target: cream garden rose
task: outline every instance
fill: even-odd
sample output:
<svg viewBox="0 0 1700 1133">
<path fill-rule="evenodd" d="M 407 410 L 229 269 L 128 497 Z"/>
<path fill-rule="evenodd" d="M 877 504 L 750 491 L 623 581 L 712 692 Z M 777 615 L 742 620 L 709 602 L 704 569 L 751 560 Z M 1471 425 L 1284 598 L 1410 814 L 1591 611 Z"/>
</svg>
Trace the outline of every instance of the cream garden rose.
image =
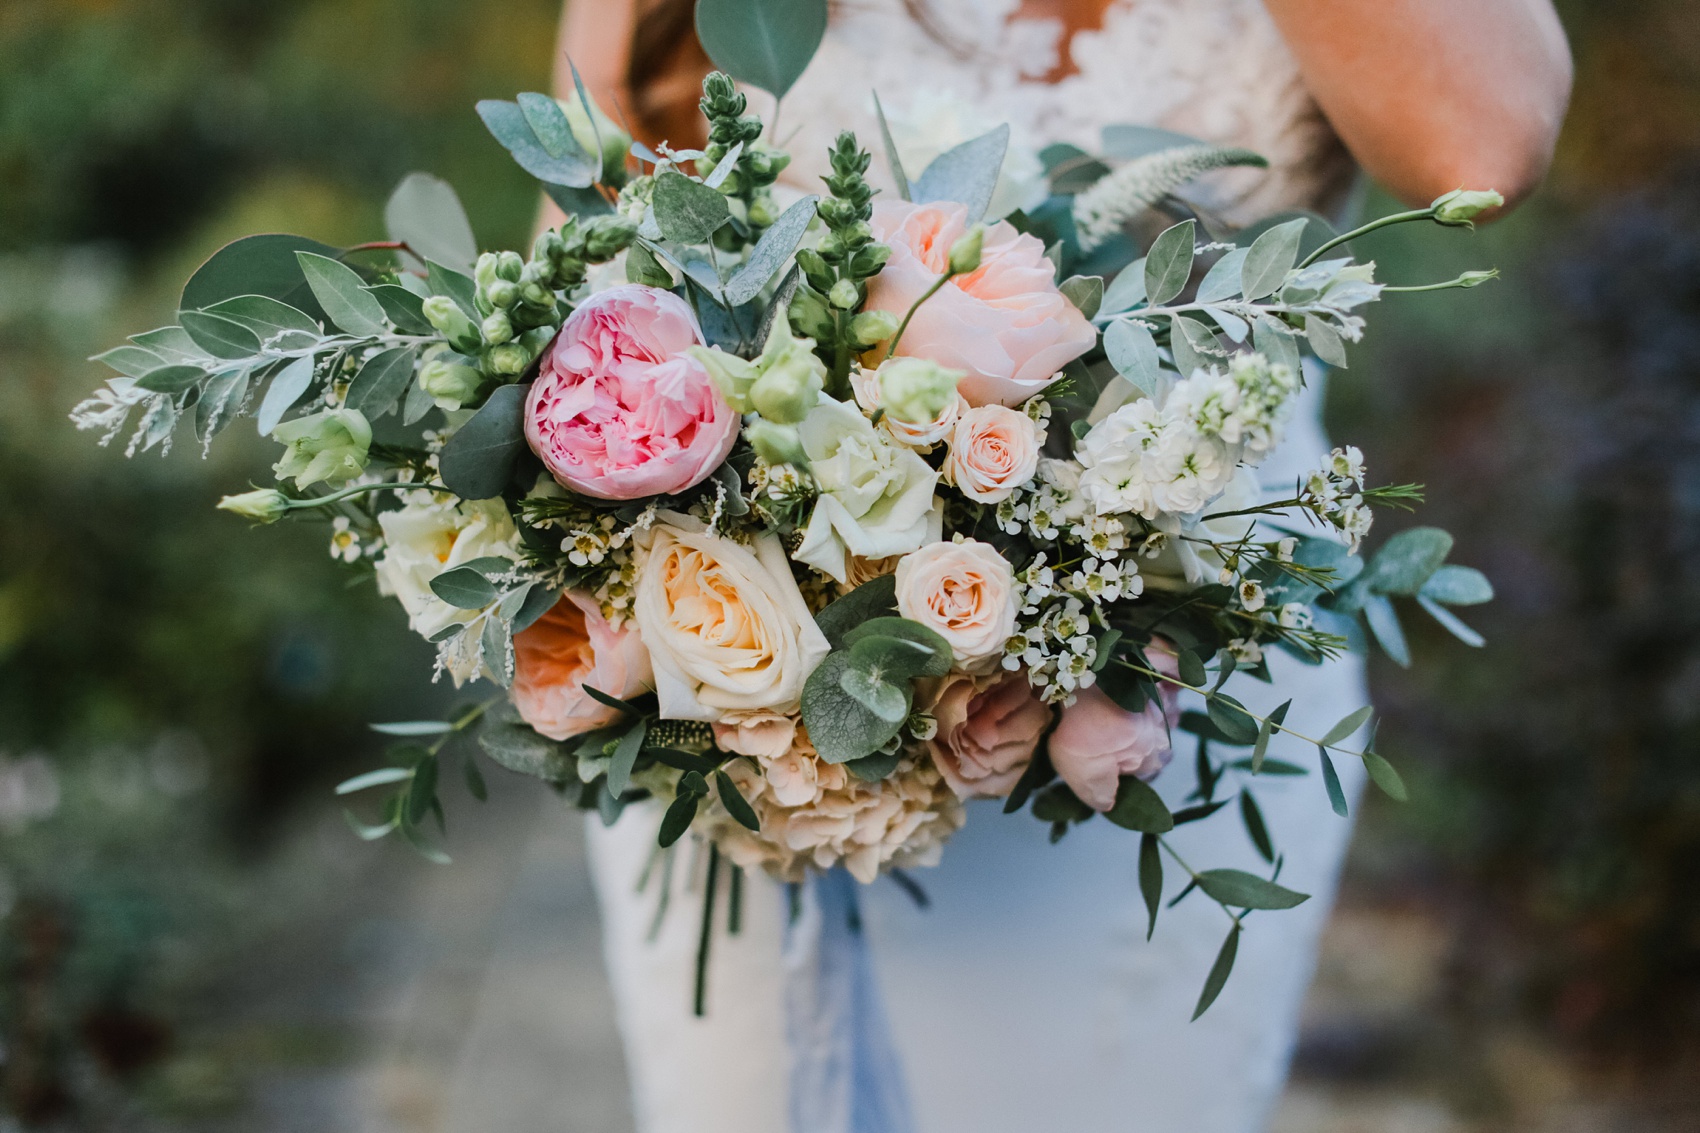
<svg viewBox="0 0 1700 1133">
<path fill-rule="evenodd" d="M 967 410 L 958 417 L 950 438 L 948 455 L 942 470 L 944 478 L 970 499 L 989 504 L 1000 503 L 1034 476 L 1040 455 L 1041 437 L 1037 424 L 1024 412 L 999 405 L 986 405 Z"/>
<path fill-rule="evenodd" d="M 1016 618 L 1013 569 L 994 547 L 978 540 L 966 539 L 956 542 L 937 542 L 904 557 L 896 569 L 896 596 L 900 614 L 938 632 L 951 646 L 958 669 L 966 672 L 985 673 L 998 665 L 1008 638 L 1014 633 Z"/>
<path fill-rule="evenodd" d="M 747 547 L 709 532 L 699 520 L 678 513 L 661 512 L 660 521 L 644 535 L 643 560 L 633 602 L 633 617 L 652 661 L 661 715 L 666 718 L 718 721 L 728 714 L 769 710 L 785 713 L 797 707 L 805 679 L 830 649 L 801 596 L 778 538 L 762 533 Z"/>
<path fill-rule="evenodd" d="M 823 398 L 798 427 L 798 434 L 820 494 L 794 558 L 843 583 L 848 575 L 847 555 L 875 559 L 916 551 L 930 538 L 937 539 L 943 522 L 934 510 L 934 491 L 939 476 L 918 454 L 891 441 L 877 431 L 855 405 Z"/>
</svg>

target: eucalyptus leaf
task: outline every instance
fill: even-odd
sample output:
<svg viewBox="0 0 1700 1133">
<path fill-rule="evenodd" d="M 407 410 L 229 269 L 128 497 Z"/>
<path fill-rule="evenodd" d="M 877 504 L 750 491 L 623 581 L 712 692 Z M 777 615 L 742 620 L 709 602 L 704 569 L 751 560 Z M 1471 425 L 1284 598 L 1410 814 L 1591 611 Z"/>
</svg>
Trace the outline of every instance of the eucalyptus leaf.
<svg viewBox="0 0 1700 1133">
<path fill-rule="evenodd" d="M 1008 146 L 1010 134 L 1009 125 L 1003 124 L 990 131 L 947 150 L 932 161 L 912 186 L 913 200 L 922 203 L 944 200 L 966 205 L 968 223 L 977 223 L 983 218 L 994 194 Z"/>
<path fill-rule="evenodd" d="M 247 394 L 250 374 L 245 368 L 217 374 L 208 380 L 196 405 L 195 425 L 197 436 L 204 442 L 215 436 L 230 424 L 239 413 Z"/>
<path fill-rule="evenodd" d="M 1122 775 L 1119 780 L 1115 803 L 1104 816 L 1117 826 L 1151 835 L 1166 833 L 1174 828 L 1174 818 L 1154 788 L 1134 775 Z"/>
<path fill-rule="evenodd" d="M 1242 288 L 1242 266 L 1249 253 L 1249 249 L 1235 248 L 1223 254 L 1211 267 L 1200 282 L 1195 299 L 1200 304 L 1216 303 L 1240 295 Z"/>
<path fill-rule="evenodd" d="M 1291 890 L 1250 873 L 1233 869 L 1213 869 L 1201 872 L 1197 879 L 1199 887 L 1209 896 L 1227 906 L 1247 909 L 1278 910 L 1296 907 L 1309 899 L 1309 895 Z"/>
<path fill-rule="evenodd" d="M 1492 584 L 1479 570 L 1461 565 L 1445 564 L 1438 567 L 1420 586 L 1419 596 L 1444 605 L 1474 605 L 1491 601 L 1494 596 Z"/>
<path fill-rule="evenodd" d="M 912 200 L 910 183 L 901 161 L 899 153 L 890 131 L 889 125 L 876 91 L 873 96 L 877 118 L 889 171 L 896 185 L 900 199 L 907 201 Z"/>
<path fill-rule="evenodd" d="M 1215 724 L 1228 743 L 1238 746 L 1250 745 L 1256 743 L 1260 723 L 1252 717 L 1237 700 L 1227 694 L 1218 692 L 1211 695 L 1207 701 L 1209 719 Z"/>
<path fill-rule="evenodd" d="M 894 575 L 884 575 L 873 579 L 827 605 L 814 619 L 834 650 L 843 645 L 845 636 L 867 621 L 897 612 Z"/>
<path fill-rule="evenodd" d="M 727 198 L 722 194 L 672 169 L 660 174 L 655 181 L 652 209 L 655 220 L 664 238 L 680 244 L 689 245 L 702 243 L 730 219 Z"/>
<path fill-rule="evenodd" d="M 184 287 L 179 307 L 186 310 L 203 310 L 232 297 L 255 294 L 271 297 L 298 309 L 317 319 L 325 316 L 303 276 L 296 255 L 301 252 L 333 257 L 338 254 L 337 249 L 305 237 L 281 234 L 262 234 L 241 238 L 219 249 L 194 273 Z"/>
<path fill-rule="evenodd" d="M 334 324 L 348 333 L 360 337 L 374 337 L 386 333 L 383 309 L 379 302 L 364 289 L 364 282 L 356 272 L 334 259 L 308 252 L 297 252 L 296 258 L 315 298 Z"/>
<path fill-rule="evenodd" d="M 631 728 L 621 737 L 614 750 L 607 773 L 609 791 L 617 797 L 623 795 L 630 787 L 630 778 L 647 733 L 648 720 L 640 717 Z"/>
<path fill-rule="evenodd" d="M 1425 595 L 1419 594 L 1416 599 L 1419 605 L 1455 637 L 1460 641 L 1473 648 L 1485 647 L 1486 641 L 1482 635 L 1450 611 L 1432 600 Z"/>
<path fill-rule="evenodd" d="M 454 725 L 446 721 L 402 721 L 400 722 L 377 723 L 368 725 L 369 729 L 374 732 L 392 736 L 411 737 L 446 734 L 455 730 Z"/>
<path fill-rule="evenodd" d="M 1147 941 L 1153 936 L 1161 905 L 1163 885 L 1163 869 L 1160 846 L 1156 834 L 1145 833 L 1141 839 L 1138 870 L 1140 890 L 1148 912 Z"/>
<path fill-rule="evenodd" d="M 1358 731 L 1369 719 L 1373 713 L 1373 708 L 1367 705 L 1358 708 L 1336 722 L 1322 738 L 1321 743 L 1325 746 L 1334 746 Z"/>
<path fill-rule="evenodd" d="M 422 306 L 422 297 L 405 287 L 392 284 L 369 285 L 365 289 L 377 299 L 389 321 L 405 333 L 420 335 L 436 335 L 436 330 L 424 316 Z"/>
<path fill-rule="evenodd" d="M 408 387 L 414 373 L 414 352 L 412 348 L 403 347 L 382 351 L 372 356 L 363 364 L 350 384 L 345 399 L 345 406 L 360 412 L 370 421 L 393 410 Z"/>
<path fill-rule="evenodd" d="M 271 433 L 289 410 L 297 403 L 311 385 L 315 363 L 311 356 L 303 356 L 292 360 L 273 377 L 256 415 L 257 431 L 263 436 Z"/>
<path fill-rule="evenodd" d="M 671 289 L 675 282 L 672 275 L 655 256 L 644 241 L 638 239 L 628 248 L 625 261 L 626 274 L 628 282 L 664 289 Z"/>
<path fill-rule="evenodd" d="M 951 646 L 940 634 L 918 622 L 900 617 L 878 617 L 862 622 L 842 635 L 843 643 L 852 647 L 852 655 L 870 659 L 876 656 L 884 663 L 905 671 L 908 676 L 942 677 L 949 671 L 952 658 Z M 879 648 L 879 655 L 872 651 Z"/>
<path fill-rule="evenodd" d="M 334 793 L 340 796 L 356 793 L 374 787 L 409 781 L 413 776 L 413 769 L 408 767 L 385 767 L 361 774 L 339 783 L 336 787 Z"/>
<path fill-rule="evenodd" d="M 829 763 L 844 763 L 874 754 L 898 733 L 902 725 L 902 717 L 894 721 L 878 716 L 842 688 L 840 679 L 849 669 L 850 657 L 847 651 L 838 651 L 828 655 L 805 682 L 801 703 L 803 720 L 819 755 Z"/>
<path fill-rule="evenodd" d="M 1301 356 L 1293 330 L 1279 320 L 1267 314 L 1259 314 L 1253 324 L 1252 333 L 1254 348 L 1268 358 L 1272 363 L 1287 366 L 1295 375 L 1301 373 Z"/>
<path fill-rule="evenodd" d="M 162 394 L 177 394 L 189 388 L 206 376 L 206 371 L 199 366 L 183 364 L 158 367 L 136 380 L 136 388 Z"/>
<path fill-rule="evenodd" d="M 1105 315 L 1119 314 L 1146 301 L 1145 259 L 1140 258 L 1121 270 L 1107 286 L 1098 313 Z"/>
<path fill-rule="evenodd" d="M 1161 361 L 1155 341 L 1149 330 L 1142 326 L 1126 320 L 1117 320 L 1105 330 L 1103 342 L 1108 359 L 1118 372 L 1148 397 L 1155 397 L 1161 378 Z"/>
<path fill-rule="evenodd" d="M 428 258 L 427 263 L 427 285 L 431 294 L 450 297 L 469 318 L 476 322 L 483 318 L 476 305 L 476 283 L 468 275 Z"/>
<path fill-rule="evenodd" d="M 1231 973 L 1237 954 L 1238 943 L 1242 930 L 1241 925 L 1236 921 L 1230 930 L 1208 974 L 1191 1019 L 1195 1021 L 1205 1013 L 1218 997 Z"/>
<path fill-rule="evenodd" d="M 577 761 L 565 744 L 544 737 L 523 722 L 510 704 L 502 703 L 488 711 L 478 734 L 479 747 L 497 764 L 511 771 L 558 783 L 577 780 Z"/>
<path fill-rule="evenodd" d="M 461 566 L 442 572 L 430 580 L 430 589 L 440 599 L 459 610 L 480 610 L 496 600 L 498 593 L 495 586 L 482 574 L 470 566 Z"/>
<path fill-rule="evenodd" d="M 760 821 L 754 810 L 744 798 L 733 781 L 724 770 L 715 770 L 714 775 L 715 786 L 722 804 L 734 820 L 753 832 L 760 832 Z"/>
<path fill-rule="evenodd" d="M 1126 124 L 1108 124 L 1100 129 L 1100 141 L 1104 156 L 1119 160 L 1130 160 L 1169 149 L 1209 144 L 1196 137 L 1155 127 Z"/>
<path fill-rule="evenodd" d="M 526 445 L 523 432 L 523 408 L 529 385 L 504 385 L 493 391 L 484 405 L 445 443 L 439 462 L 441 480 L 451 491 L 465 499 L 489 499 L 499 495 L 507 484 Z"/>
<path fill-rule="evenodd" d="M 1278 291 L 1297 260 L 1301 239 L 1308 222 L 1307 218 L 1300 217 L 1277 225 L 1261 234 L 1247 249 L 1241 273 L 1240 292 L 1249 302 L 1264 298 Z"/>
<path fill-rule="evenodd" d="M 740 81 L 767 91 L 777 99 L 785 95 L 803 72 L 817 50 L 827 28 L 829 7 L 827 0 L 698 0 L 695 17 L 698 40 L 716 68 Z"/>
<path fill-rule="evenodd" d="M 1321 765 L 1324 784 L 1331 808 L 1339 817 L 1347 817 L 1349 812 L 1343 788 L 1334 764 L 1326 748 L 1319 745 L 1318 749 Z"/>
<path fill-rule="evenodd" d="M 744 263 L 725 285 L 725 298 L 732 306 L 739 306 L 753 299 L 780 270 L 796 250 L 816 212 L 818 197 L 811 195 L 802 198 L 791 205 L 762 235 Z"/>
<path fill-rule="evenodd" d="M 322 332 L 316 321 L 304 312 L 269 296 L 243 295 L 225 300 L 206 309 L 205 313 L 242 324 L 262 341 L 290 349 L 305 347 L 320 337 Z"/>
<path fill-rule="evenodd" d="M 1394 768 L 1385 758 L 1374 752 L 1366 752 L 1363 757 L 1366 769 L 1373 782 L 1387 795 L 1397 801 L 1404 802 L 1408 801 L 1408 791 L 1402 779 Z"/>
<path fill-rule="evenodd" d="M 1342 369 L 1349 367 L 1344 343 L 1335 327 L 1322 317 L 1312 314 L 1305 317 L 1305 332 L 1314 353 L 1324 362 Z"/>
<path fill-rule="evenodd" d="M 1249 766 L 1253 774 L 1259 774 L 1263 769 L 1269 743 L 1277 728 L 1283 723 L 1292 703 L 1290 698 L 1267 715 L 1259 728 Z"/>
<path fill-rule="evenodd" d="M 384 211 L 385 226 L 391 240 L 405 243 L 409 248 L 402 253 L 404 266 L 419 273 L 425 270 L 424 259 L 430 259 L 462 271 L 471 271 L 477 256 L 476 240 L 463 206 L 453 188 L 444 180 L 423 172 L 412 172 L 402 179 L 390 196 Z"/>
<path fill-rule="evenodd" d="M 1273 844 L 1264 817 L 1253 796 L 1248 790 L 1242 790 L 1239 797 L 1242 822 L 1255 847 L 1266 862 L 1273 863 L 1275 859 Z"/>
<path fill-rule="evenodd" d="M 1154 241 L 1145 260 L 1144 276 L 1147 301 L 1152 307 L 1166 304 L 1181 293 L 1190 277 L 1194 256 L 1195 234 L 1195 221 L 1188 219 L 1164 231 Z"/>
<path fill-rule="evenodd" d="M 852 655 L 852 664 L 845 667 L 839 676 L 839 687 L 875 716 L 886 722 L 900 723 L 908 716 L 911 704 L 911 695 L 908 688 L 891 683 L 875 673 L 856 667 Z"/>
<path fill-rule="evenodd" d="M 178 319 L 184 329 L 201 348 L 218 359 L 246 359 L 260 352 L 260 339 L 249 329 L 240 323 L 202 311 L 179 311 Z"/>
<path fill-rule="evenodd" d="M 1091 320 L 1099 311 L 1104 296 L 1104 280 L 1098 276 L 1074 276 L 1062 282 L 1058 289 L 1080 312 L 1085 319 Z"/>
<path fill-rule="evenodd" d="M 518 103 L 498 100 L 484 100 L 476 103 L 476 109 L 487 129 L 525 171 L 546 184 L 582 189 L 590 186 L 601 172 L 600 160 L 587 154 L 574 141 L 572 150 L 553 153 L 536 132 L 526 113 Z M 558 115 L 560 108 L 548 99 Z"/>
<path fill-rule="evenodd" d="M 658 832 L 658 844 L 663 848 L 672 846 L 682 837 L 696 817 L 701 797 L 691 792 L 681 791 L 676 796 L 665 812 Z"/>
<path fill-rule="evenodd" d="M 1172 327 L 1170 345 L 1177 369 L 1183 377 L 1190 377 L 1194 371 L 1211 367 L 1220 363 L 1224 352 L 1213 331 L 1200 321 L 1181 315 L 1176 315 L 1171 318 Z"/>
<path fill-rule="evenodd" d="M 1432 527 L 1408 528 L 1392 536 L 1369 561 L 1357 584 L 1375 593 L 1409 596 L 1417 594 L 1442 565 L 1453 546 L 1453 537 L 1443 529 Z"/>
<path fill-rule="evenodd" d="M 167 359 L 144 348 L 133 345 L 123 345 L 95 356 L 89 360 L 102 362 L 122 374 L 133 377 L 139 377 L 150 371 L 180 360 Z"/>
<path fill-rule="evenodd" d="M 195 343 L 180 326 L 167 326 L 130 337 L 130 342 L 156 355 L 166 363 L 197 363 L 209 360 L 210 356 Z M 300 287 L 305 291 L 304 280 Z"/>
</svg>

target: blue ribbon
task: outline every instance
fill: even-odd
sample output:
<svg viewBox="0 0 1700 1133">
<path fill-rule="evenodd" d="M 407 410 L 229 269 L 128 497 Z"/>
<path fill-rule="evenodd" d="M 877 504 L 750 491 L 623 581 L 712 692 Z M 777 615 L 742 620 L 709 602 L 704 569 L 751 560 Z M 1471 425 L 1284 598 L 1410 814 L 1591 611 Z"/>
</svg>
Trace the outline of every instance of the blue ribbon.
<svg viewBox="0 0 1700 1133">
<path fill-rule="evenodd" d="M 914 1127 L 901 1069 L 875 979 L 868 943 L 862 929 L 854 879 L 842 867 L 812 876 L 802 893 L 801 910 L 786 930 L 785 949 L 787 1034 L 791 1050 L 790 1117 L 793 1133 L 913 1133 Z"/>
</svg>

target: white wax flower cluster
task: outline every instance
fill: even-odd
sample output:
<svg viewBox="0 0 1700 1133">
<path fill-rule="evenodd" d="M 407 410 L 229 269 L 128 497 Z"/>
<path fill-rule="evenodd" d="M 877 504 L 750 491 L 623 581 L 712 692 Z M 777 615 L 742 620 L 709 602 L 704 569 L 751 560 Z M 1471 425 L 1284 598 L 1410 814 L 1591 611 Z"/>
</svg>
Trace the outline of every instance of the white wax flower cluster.
<svg viewBox="0 0 1700 1133">
<path fill-rule="evenodd" d="M 1150 521 L 1163 514 L 1186 515 L 1196 513 L 1229 485 L 1239 464 L 1259 464 L 1279 441 L 1281 425 L 1301 384 L 1289 366 L 1269 362 L 1262 354 L 1237 354 L 1222 368 L 1200 369 L 1174 386 L 1162 403 L 1143 397 L 1116 410 L 1086 433 L 1076 453 L 1083 468 L 1079 490 L 1098 515 L 1136 514 Z"/>
</svg>

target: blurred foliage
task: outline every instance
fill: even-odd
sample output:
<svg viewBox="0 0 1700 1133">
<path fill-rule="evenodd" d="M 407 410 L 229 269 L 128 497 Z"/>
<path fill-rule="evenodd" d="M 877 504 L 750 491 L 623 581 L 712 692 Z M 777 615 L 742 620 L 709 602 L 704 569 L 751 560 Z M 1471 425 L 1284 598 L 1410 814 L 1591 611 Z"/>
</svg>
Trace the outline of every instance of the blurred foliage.
<svg viewBox="0 0 1700 1133">
<path fill-rule="evenodd" d="M 168 316 L 183 277 L 222 242 L 249 232 L 282 229 L 348 243 L 378 235 L 381 201 L 404 172 L 426 168 L 457 186 L 485 247 L 521 243 L 537 206 L 534 189 L 477 122 L 471 103 L 546 83 L 560 6 L 553 0 L 6 0 L 0 11 L 0 473 L 9 507 L 0 538 L 0 1082 L 5 1111 L 31 1124 L 152 1129 L 230 1102 L 230 1082 L 196 1071 L 195 1049 L 241 951 L 311 899 L 260 868 L 292 807 L 328 810 L 327 785 L 377 756 L 365 720 L 430 711 L 429 651 L 368 588 L 348 589 L 315 530 L 290 525 L 254 532 L 209 507 L 273 457 L 259 437 L 202 461 L 186 437 L 168 458 L 127 461 L 70 430 L 64 413 L 100 376 L 84 357 Z M 1455 559 L 1487 569 L 1502 597 L 1474 617 L 1491 641 L 1479 654 L 1418 630 L 1416 672 L 1376 667 L 1376 695 L 1415 789 L 1410 806 L 1371 803 L 1355 868 L 1360 889 L 1445 906 L 1454 914 L 1454 1005 L 1464 1017 L 1522 1013 L 1601 1048 L 1668 1057 L 1692 1044 L 1700 1009 L 1700 573 L 1700 34 L 1682 0 L 1562 3 L 1578 56 L 1578 89 L 1550 188 L 1517 215 L 1477 235 L 1393 232 L 1364 241 L 1390 280 L 1436 278 L 1491 260 L 1506 279 L 1468 296 L 1422 295 L 1389 306 L 1335 388 L 1335 430 L 1366 449 L 1379 479 L 1426 481 L 1433 503 L 1417 515 L 1460 535 Z"/>
</svg>

